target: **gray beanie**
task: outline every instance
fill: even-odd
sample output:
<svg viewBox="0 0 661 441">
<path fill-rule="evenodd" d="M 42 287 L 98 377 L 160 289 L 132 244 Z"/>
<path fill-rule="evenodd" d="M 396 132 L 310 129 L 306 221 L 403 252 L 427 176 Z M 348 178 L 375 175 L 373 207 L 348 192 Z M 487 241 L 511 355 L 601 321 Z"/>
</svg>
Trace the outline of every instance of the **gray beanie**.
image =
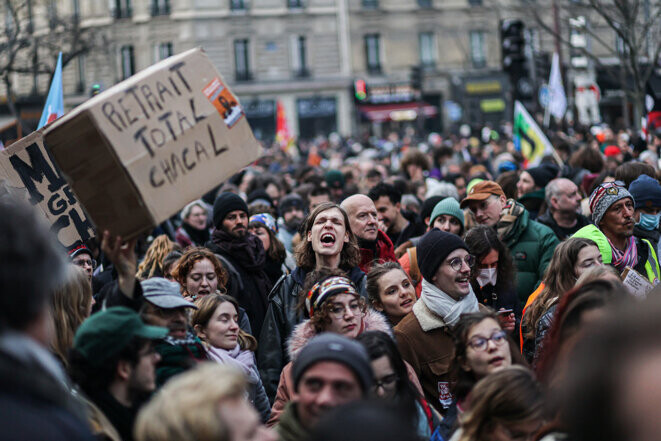
<svg viewBox="0 0 661 441">
<path fill-rule="evenodd" d="M 603 217 L 611 205 L 622 199 L 629 198 L 633 201 L 635 200 L 620 181 L 601 183 L 593 192 L 589 198 L 589 204 L 594 224 L 598 227 Z"/>
<path fill-rule="evenodd" d="M 296 358 L 293 363 L 292 370 L 292 376 L 294 383 L 294 390 L 298 392 L 298 385 L 305 371 L 310 367 L 318 362 L 325 361 L 331 361 L 339 363 L 345 366 L 354 372 L 360 383 L 364 392 L 368 391 L 373 382 L 373 375 L 369 357 L 364 347 L 359 343 L 337 334 L 329 333 L 323 333 L 313 338 L 305 345 Z"/>
</svg>

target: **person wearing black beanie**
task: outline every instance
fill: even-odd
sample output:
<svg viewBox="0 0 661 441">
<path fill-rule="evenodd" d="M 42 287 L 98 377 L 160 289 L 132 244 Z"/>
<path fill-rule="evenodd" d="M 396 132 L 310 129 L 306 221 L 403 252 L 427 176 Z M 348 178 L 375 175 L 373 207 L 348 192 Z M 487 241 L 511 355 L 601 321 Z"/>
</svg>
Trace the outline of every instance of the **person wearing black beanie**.
<svg viewBox="0 0 661 441">
<path fill-rule="evenodd" d="M 557 177 L 560 169 L 554 164 L 543 164 L 537 167 L 530 168 L 521 172 L 517 185 L 517 198 L 530 213 L 532 219 L 535 219 L 546 212 L 545 195 L 544 189 L 549 182 Z"/>
<path fill-rule="evenodd" d="M 259 335 L 266 314 L 268 294 L 273 286 L 264 269 L 266 258 L 266 254 L 261 241 L 258 237 L 248 232 L 248 206 L 242 198 L 234 193 L 227 192 L 222 194 L 214 201 L 213 212 L 213 222 L 215 230 L 206 246 L 219 257 L 229 276 L 228 284 L 225 288 L 232 297 L 236 298 L 240 305 L 245 310 L 248 317 L 253 335 Z"/>
<path fill-rule="evenodd" d="M 475 262 L 475 257 L 469 254 L 467 245 L 460 237 L 435 228 L 423 235 L 417 247 L 418 265 L 423 278 L 420 300 L 414 304 L 412 311 L 395 326 L 394 332 L 402 357 L 412 366 L 421 382 L 426 399 L 442 414 L 452 405 L 450 365 L 440 360 L 451 360 L 454 353 L 452 330 L 462 314 L 479 311 L 480 306 L 470 284 L 471 270 Z"/>
</svg>

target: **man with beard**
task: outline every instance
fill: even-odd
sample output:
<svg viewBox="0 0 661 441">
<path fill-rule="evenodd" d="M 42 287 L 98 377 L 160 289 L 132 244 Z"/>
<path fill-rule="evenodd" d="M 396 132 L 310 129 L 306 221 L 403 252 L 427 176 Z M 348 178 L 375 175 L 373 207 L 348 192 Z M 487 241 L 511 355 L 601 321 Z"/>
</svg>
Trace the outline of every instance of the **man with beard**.
<svg viewBox="0 0 661 441">
<path fill-rule="evenodd" d="M 292 239 L 297 232 L 305 217 L 304 210 L 304 204 L 303 199 L 297 194 L 293 193 L 281 198 L 279 205 L 279 209 L 281 216 L 279 220 L 279 227 L 278 238 L 283 244 L 288 252 L 293 252 Z"/>
<path fill-rule="evenodd" d="M 206 246 L 219 257 L 225 268 L 230 276 L 227 288 L 229 294 L 237 300 L 247 313 L 253 335 L 259 335 L 267 309 L 267 296 L 272 286 L 264 269 L 266 254 L 261 240 L 256 236 L 248 233 L 248 207 L 245 201 L 237 195 L 232 193 L 223 193 L 216 199 L 213 209 L 213 220 L 215 228 L 210 241 Z"/>
<path fill-rule="evenodd" d="M 417 237 L 425 233 L 425 227 L 415 213 L 402 211 L 401 206 L 401 201 L 402 195 L 392 184 L 380 183 L 369 191 L 368 196 L 374 203 L 378 212 L 378 216 L 379 222 L 383 224 L 388 236 L 395 247 L 407 241 L 412 237 Z"/>
<path fill-rule="evenodd" d="M 198 309 L 195 305 L 184 299 L 180 292 L 180 285 L 163 278 L 156 277 L 140 282 L 145 302 L 142 311 L 144 321 L 152 325 L 168 328 L 168 335 L 154 348 L 161 358 L 156 369 L 156 381 L 159 386 L 163 384 L 170 378 L 194 366 L 197 362 L 206 360 L 206 352 L 201 342 L 189 325 L 188 309 Z"/>
<path fill-rule="evenodd" d="M 166 328 L 145 325 L 138 314 L 129 308 L 121 307 L 112 307 L 93 315 L 82 324 L 76 333 L 70 360 L 71 373 L 74 380 L 94 406 L 99 409 L 124 441 L 133 440 L 133 425 L 140 406 L 156 387 L 155 368 L 160 359 L 159 354 L 155 352 L 152 340 L 165 337 L 168 332 Z"/>
<path fill-rule="evenodd" d="M 381 263 L 389 261 L 396 261 L 393 244 L 385 233 L 378 229 L 378 214 L 374 202 L 367 196 L 361 194 L 357 194 L 349 197 L 344 200 L 340 206 L 347 212 L 351 229 L 357 238 L 361 254 L 361 260 L 359 267 L 363 272 L 368 273 L 374 263 Z"/>
</svg>

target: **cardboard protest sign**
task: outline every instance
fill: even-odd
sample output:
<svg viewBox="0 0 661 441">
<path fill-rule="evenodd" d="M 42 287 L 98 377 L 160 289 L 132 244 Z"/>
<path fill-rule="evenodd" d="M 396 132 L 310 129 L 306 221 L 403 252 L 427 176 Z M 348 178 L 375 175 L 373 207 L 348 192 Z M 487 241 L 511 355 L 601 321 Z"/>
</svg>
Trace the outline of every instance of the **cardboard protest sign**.
<svg viewBox="0 0 661 441">
<path fill-rule="evenodd" d="M 648 280 L 648 279 L 630 267 L 626 267 L 621 276 L 624 285 L 630 293 L 636 297 L 643 299 L 647 297 L 648 293 L 655 287 Z"/>
<path fill-rule="evenodd" d="M 71 249 L 80 245 L 85 241 L 94 236 L 94 229 L 65 179 L 44 146 L 42 133 L 37 131 L 12 144 L 5 150 L 0 151 L 0 179 L 5 179 L 5 184 L 13 195 L 23 197 L 40 210 L 51 225 L 51 231 L 56 234 L 59 241 L 66 249 Z"/>
<path fill-rule="evenodd" d="M 158 63 L 91 99 L 44 130 L 45 142 L 81 202 L 99 230 L 107 229 L 126 238 L 130 238 L 170 217 L 188 203 L 204 194 L 259 157 L 261 148 L 253 135 L 239 103 L 209 59 L 201 49 L 194 49 Z"/>
</svg>

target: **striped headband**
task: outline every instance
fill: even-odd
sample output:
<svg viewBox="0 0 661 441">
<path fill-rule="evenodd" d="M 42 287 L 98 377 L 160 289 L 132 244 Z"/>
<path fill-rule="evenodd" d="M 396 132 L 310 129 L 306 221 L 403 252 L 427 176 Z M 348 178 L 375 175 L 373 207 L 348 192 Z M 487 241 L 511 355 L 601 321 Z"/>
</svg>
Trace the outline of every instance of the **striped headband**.
<svg viewBox="0 0 661 441">
<path fill-rule="evenodd" d="M 350 294 L 358 296 L 359 294 L 350 279 L 340 276 L 328 277 L 322 281 L 315 284 L 306 295 L 305 305 L 310 317 L 331 297 L 338 294 Z"/>
</svg>

